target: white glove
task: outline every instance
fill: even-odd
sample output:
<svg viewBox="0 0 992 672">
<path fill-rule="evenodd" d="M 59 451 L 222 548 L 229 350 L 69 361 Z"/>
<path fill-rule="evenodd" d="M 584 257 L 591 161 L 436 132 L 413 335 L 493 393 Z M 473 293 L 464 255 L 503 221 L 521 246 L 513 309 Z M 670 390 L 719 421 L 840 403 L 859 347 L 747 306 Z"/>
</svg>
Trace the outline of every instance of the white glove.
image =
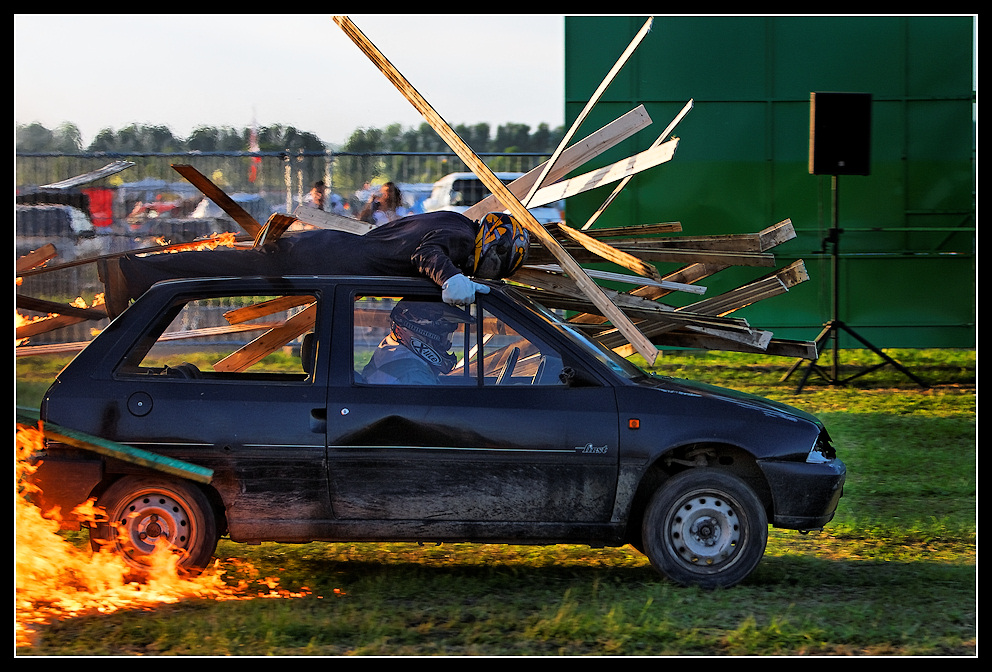
<svg viewBox="0 0 992 672">
<path fill-rule="evenodd" d="M 468 305 L 474 302 L 476 293 L 489 293 L 490 289 L 488 286 L 477 283 L 469 279 L 464 274 L 458 274 L 448 279 L 442 286 L 442 298 L 444 302 L 450 305 Z"/>
</svg>

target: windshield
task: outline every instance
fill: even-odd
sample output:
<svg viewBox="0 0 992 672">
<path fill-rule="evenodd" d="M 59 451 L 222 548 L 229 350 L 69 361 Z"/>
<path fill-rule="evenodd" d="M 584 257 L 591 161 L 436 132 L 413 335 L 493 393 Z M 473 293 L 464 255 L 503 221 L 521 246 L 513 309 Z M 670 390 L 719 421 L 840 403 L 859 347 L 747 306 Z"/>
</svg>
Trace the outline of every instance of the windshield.
<svg viewBox="0 0 992 672">
<path fill-rule="evenodd" d="M 629 379 L 639 378 L 647 375 L 644 371 L 586 334 L 579 328 L 569 323 L 556 314 L 540 304 L 521 293 L 511 289 L 517 298 L 529 306 L 547 319 L 572 342 L 595 358 L 617 375 Z"/>
</svg>

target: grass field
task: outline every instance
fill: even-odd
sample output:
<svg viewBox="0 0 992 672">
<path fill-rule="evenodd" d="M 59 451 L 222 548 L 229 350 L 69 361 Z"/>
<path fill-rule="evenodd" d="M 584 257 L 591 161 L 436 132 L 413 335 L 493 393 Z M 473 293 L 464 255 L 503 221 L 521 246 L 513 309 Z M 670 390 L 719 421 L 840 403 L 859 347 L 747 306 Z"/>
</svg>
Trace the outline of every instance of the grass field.
<svg viewBox="0 0 992 672">
<path fill-rule="evenodd" d="M 38 627 L 29 645 L 17 647 L 17 655 L 455 655 L 478 656 L 521 655 L 834 655 L 977 656 L 976 359 L 974 350 L 898 350 L 889 353 L 931 386 L 924 390 L 889 365 L 840 388 L 813 377 L 798 395 L 794 380 L 780 381 L 791 362 L 776 358 L 723 353 L 667 354 L 657 360 L 657 373 L 695 379 L 763 395 L 816 413 L 827 425 L 850 473 L 837 516 L 824 531 L 806 535 L 772 528 L 765 557 L 752 577 L 733 589 L 710 591 L 676 587 L 657 575 L 633 548 L 593 549 L 583 546 L 361 544 L 241 545 L 222 540 L 217 553 L 227 583 L 250 576 L 277 577 L 284 596 L 222 600 L 189 598 L 174 603 L 52 619 Z M 60 362 L 18 361 L 17 404 L 36 407 Z M 878 361 L 869 351 L 842 351 L 843 374 Z M 85 546 L 85 534 L 63 533 L 68 543 Z"/>
</svg>

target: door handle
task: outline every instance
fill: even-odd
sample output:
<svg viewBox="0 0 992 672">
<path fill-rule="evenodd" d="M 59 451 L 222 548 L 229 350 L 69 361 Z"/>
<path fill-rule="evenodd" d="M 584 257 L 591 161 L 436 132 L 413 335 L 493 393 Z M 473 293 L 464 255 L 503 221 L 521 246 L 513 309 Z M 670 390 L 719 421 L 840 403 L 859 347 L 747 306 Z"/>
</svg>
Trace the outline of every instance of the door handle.
<svg viewBox="0 0 992 672">
<path fill-rule="evenodd" d="M 314 433 L 326 433 L 327 425 L 327 415 L 326 408 L 312 408 L 310 414 L 310 430 Z"/>
</svg>

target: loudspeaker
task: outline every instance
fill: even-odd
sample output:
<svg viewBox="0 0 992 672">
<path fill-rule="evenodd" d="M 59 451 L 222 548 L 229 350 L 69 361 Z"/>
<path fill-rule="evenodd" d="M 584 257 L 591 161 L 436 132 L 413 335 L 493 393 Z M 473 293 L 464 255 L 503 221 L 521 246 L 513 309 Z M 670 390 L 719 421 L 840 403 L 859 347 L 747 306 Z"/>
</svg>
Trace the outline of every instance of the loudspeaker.
<svg viewBox="0 0 992 672">
<path fill-rule="evenodd" d="M 868 175 L 870 171 L 871 109 L 872 99 L 871 94 L 855 93 L 812 92 L 810 102 L 809 173 L 819 175 Z"/>
</svg>

